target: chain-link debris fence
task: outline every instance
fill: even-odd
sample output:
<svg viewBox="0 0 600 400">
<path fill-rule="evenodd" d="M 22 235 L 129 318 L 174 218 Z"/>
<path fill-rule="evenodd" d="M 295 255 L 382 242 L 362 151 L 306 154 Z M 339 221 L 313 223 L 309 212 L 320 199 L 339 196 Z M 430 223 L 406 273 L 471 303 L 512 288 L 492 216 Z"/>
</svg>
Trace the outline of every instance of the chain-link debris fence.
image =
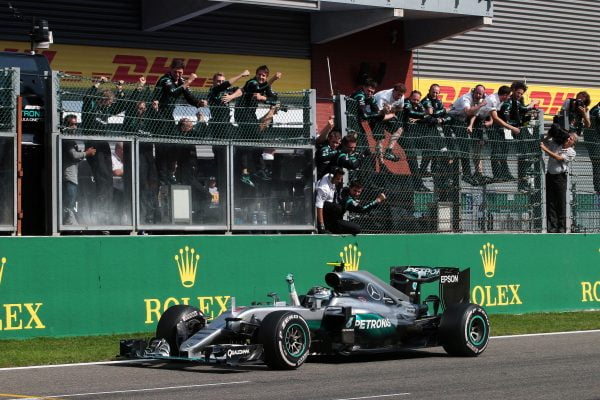
<svg viewBox="0 0 600 400">
<path fill-rule="evenodd" d="M 590 128 L 584 128 L 582 137 L 576 147 L 577 156 L 572 164 L 570 179 L 570 184 L 568 189 L 570 194 L 571 228 L 571 232 L 600 232 L 600 124 L 598 120 L 598 116 L 592 116 Z"/>
<path fill-rule="evenodd" d="M 14 82 L 15 70 L 6 68 L 4 69 L 0 69 L 0 132 L 15 132 L 16 106 L 16 95 L 14 88 Z"/>
<path fill-rule="evenodd" d="M 537 119 L 514 135 L 504 129 L 477 124 L 471 128 L 459 121 L 440 122 L 432 119 L 413 122 L 406 121 L 400 111 L 393 120 L 369 123 L 359 119 L 356 100 L 346 97 L 347 126 L 348 132 L 355 132 L 358 137 L 357 153 L 362 160 L 359 168 L 349 173 L 349 180 L 359 179 L 366 184 L 361 197 L 361 201 L 371 201 L 381 192 L 386 194 L 387 200 L 367 214 L 351 214 L 350 219 L 362 226 L 362 232 L 378 233 L 461 232 L 541 232 L 543 224 L 542 181 L 543 176 L 539 143 L 542 130 Z M 398 141 L 389 139 L 400 132 Z"/>
<path fill-rule="evenodd" d="M 12 69 L 0 69 L 0 231 L 14 231 L 14 192 L 16 187 L 15 176 L 15 159 L 14 152 L 16 128 L 16 108 L 17 94 L 14 89 L 18 86 L 14 83 L 18 78 L 16 71 Z"/>
</svg>

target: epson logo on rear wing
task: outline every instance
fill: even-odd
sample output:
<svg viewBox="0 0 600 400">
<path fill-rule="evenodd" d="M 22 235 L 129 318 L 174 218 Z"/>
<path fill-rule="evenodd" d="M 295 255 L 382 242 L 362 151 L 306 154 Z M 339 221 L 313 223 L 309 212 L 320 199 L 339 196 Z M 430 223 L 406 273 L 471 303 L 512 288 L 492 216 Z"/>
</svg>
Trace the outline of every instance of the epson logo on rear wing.
<svg viewBox="0 0 600 400">
<path fill-rule="evenodd" d="M 441 284 L 454 283 L 458 283 L 459 281 L 459 275 L 457 274 L 454 274 L 450 275 L 442 275 L 440 278 L 440 280 Z"/>
</svg>

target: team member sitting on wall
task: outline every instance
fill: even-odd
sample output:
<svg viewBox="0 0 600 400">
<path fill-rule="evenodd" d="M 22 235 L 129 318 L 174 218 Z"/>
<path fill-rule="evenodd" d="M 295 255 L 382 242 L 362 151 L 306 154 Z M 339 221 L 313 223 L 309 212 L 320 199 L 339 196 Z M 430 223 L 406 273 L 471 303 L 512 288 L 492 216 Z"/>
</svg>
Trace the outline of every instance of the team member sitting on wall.
<svg viewBox="0 0 600 400">
<path fill-rule="evenodd" d="M 336 215 L 327 215 L 325 222 L 327 228 L 333 233 L 344 234 L 351 234 L 355 235 L 361 232 L 361 227 L 356 223 L 342 219 L 344 215 L 347 212 L 364 214 L 377 206 L 387 198 L 383 192 L 378 195 L 374 200 L 362 205 L 358 199 L 363 191 L 364 185 L 360 180 L 353 180 L 349 186 L 342 189 L 339 200 L 339 213 Z M 333 217 L 330 222 L 329 217 Z"/>
</svg>

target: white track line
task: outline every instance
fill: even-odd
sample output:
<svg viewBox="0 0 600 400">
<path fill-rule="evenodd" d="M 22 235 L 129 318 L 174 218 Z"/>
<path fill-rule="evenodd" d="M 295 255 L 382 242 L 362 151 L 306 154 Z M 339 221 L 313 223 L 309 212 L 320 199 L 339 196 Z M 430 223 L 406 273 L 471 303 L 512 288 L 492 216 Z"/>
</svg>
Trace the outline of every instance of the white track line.
<svg viewBox="0 0 600 400">
<path fill-rule="evenodd" d="M 21 397 L 13 399 L 7 399 L 10 400 L 19 400 L 26 399 L 33 400 L 38 399 L 61 398 L 88 396 L 96 395 L 119 394 L 127 393 L 146 392 L 165 390 L 179 389 L 203 387 L 214 386 L 234 385 L 241 384 L 250 383 L 250 381 L 240 381 L 236 382 L 229 382 L 205 384 L 189 385 L 180 386 L 160 387 L 153 388 L 137 389 L 114 391 L 96 392 L 72 394 L 52 395 L 48 396 L 28 397 Z"/>
<path fill-rule="evenodd" d="M 100 365 L 121 364 L 132 363 L 155 362 L 165 361 L 163 360 L 141 359 L 133 359 L 131 360 L 108 361 L 94 362 L 82 363 L 62 364 L 42 365 L 34 366 L 14 367 L 10 367 L 0 368 L 0 371 L 17 370 L 37 369 L 52 368 L 70 367 L 83 366 Z"/>
<path fill-rule="evenodd" d="M 410 395 L 410 393 L 397 393 L 393 394 L 388 394 L 378 395 L 359 397 L 337 399 L 334 400 L 352 400 L 371 399 L 382 398 L 386 397 L 390 397 L 403 396 Z"/>
<path fill-rule="evenodd" d="M 511 335 L 497 336 L 493 336 L 489 338 L 493 339 L 506 339 L 515 338 L 530 337 L 541 336 L 564 335 L 572 334 L 595 333 L 600 333 L 600 328 L 595 330 L 587 330 L 577 331 L 559 332 L 541 333 L 529 334 Z"/>
</svg>

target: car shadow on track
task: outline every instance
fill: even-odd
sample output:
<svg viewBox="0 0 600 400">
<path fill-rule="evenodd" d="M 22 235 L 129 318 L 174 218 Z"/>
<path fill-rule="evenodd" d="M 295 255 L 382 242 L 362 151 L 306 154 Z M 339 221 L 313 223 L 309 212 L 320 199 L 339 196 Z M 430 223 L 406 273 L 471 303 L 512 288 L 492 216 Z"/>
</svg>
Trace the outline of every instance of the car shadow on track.
<svg viewBox="0 0 600 400">
<path fill-rule="evenodd" d="M 268 370 L 269 368 L 263 364 L 253 364 L 234 366 L 230 366 L 223 364 L 203 364 L 190 361 L 186 361 L 174 360 L 166 362 L 161 360 L 146 360 L 142 361 L 133 361 L 130 363 L 115 364 L 105 365 L 108 367 L 119 367 L 167 370 L 173 370 L 194 373 L 229 374 Z M 413 359 L 437 357 L 449 357 L 445 352 L 428 351 L 414 350 L 401 350 L 389 352 L 353 354 L 347 355 L 312 355 L 307 359 L 306 363 L 325 364 L 367 363 L 372 362 L 389 361 L 407 359 Z"/>
<path fill-rule="evenodd" d="M 128 363 L 105 365 L 109 367 L 120 367 L 149 369 L 172 370 L 194 373 L 228 374 L 237 373 L 241 373 L 268 369 L 267 365 L 259 364 L 254 364 L 235 366 L 230 366 L 222 364 L 203 364 L 190 361 L 178 361 L 176 360 L 167 362 L 159 360 L 148 360 L 143 362 L 135 361 Z"/>
<path fill-rule="evenodd" d="M 402 350 L 398 351 L 381 353 L 368 353 L 345 355 L 311 355 L 306 362 L 313 363 L 337 364 L 352 363 L 359 363 L 400 360 L 405 359 L 412 359 L 438 357 L 447 357 L 447 354 L 437 352 L 414 350 Z"/>
</svg>

